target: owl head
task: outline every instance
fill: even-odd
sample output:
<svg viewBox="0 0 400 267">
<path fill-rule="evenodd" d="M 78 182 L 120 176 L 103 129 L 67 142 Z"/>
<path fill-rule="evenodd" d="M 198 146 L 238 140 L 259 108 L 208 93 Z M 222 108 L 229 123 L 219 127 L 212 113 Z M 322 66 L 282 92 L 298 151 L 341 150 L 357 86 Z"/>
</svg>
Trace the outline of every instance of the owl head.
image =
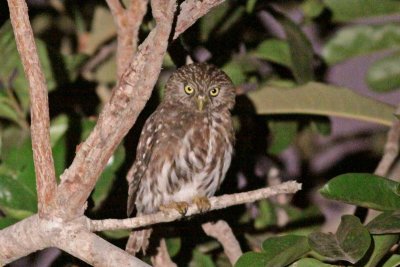
<svg viewBox="0 0 400 267">
<path fill-rule="evenodd" d="M 167 81 L 165 89 L 165 100 L 172 104 L 177 105 L 196 112 L 204 112 L 217 111 L 223 109 L 232 109 L 235 101 L 235 89 L 233 84 L 229 77 L 222 71 L 213 65 L 202 63 L 195 63 L 186 65 L 176 70 Z"/>
</svg>

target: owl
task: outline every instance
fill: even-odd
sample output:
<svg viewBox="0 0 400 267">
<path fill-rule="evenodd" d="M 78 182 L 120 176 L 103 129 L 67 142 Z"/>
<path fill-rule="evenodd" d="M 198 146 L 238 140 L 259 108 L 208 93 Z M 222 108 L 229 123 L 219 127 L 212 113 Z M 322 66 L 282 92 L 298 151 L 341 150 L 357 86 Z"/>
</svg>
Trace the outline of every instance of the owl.
<svg viewBox="0 0 400 267">
<path fill-rule="evenodd" d="M 153 114 L 147 120 L 142 131 L 137 149 L 135 162 L 128 174 L 129 187 L 127 209 L 128 217 L 136 210 L 138 215 L 154 213 L 160 210 L 174 208 L 184 215 L 189 203 L 195 203 L 202 212 L 210 208 L 208 198 L 214 195 L 222 182 L 230 164 L 233 150 L 234 134 L 230 111 L 233 107 L 235 102 L 235 89 L 229 77 L 222 71 L 212 65 L 203 63 L 195 63 L 181 67 L 172 74 L 165 86 L 164 98 Z M 131 232 L 126 249 L 129 253 L 134 254 L 140 250 L 145 254 L 151 232 L 151 227 Z"/>
</svg>

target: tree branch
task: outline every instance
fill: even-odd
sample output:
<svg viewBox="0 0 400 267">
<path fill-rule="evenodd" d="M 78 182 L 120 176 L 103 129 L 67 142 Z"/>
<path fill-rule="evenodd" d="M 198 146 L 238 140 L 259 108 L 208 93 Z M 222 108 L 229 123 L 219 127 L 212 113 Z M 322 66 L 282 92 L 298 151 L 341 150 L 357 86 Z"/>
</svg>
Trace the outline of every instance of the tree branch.
<svg viewBox="0 0 400 267">
<path fill-rule="evenodd" d="M 119 84 L 114 90 L 111 98 L 102 111 L 95 127 L 86 141 L 82 143 L 71 166 L 61 176 L 62 181 L 59 187 L 57 202 L 62 208 L 57 210 L 59 218 L 74 218 L 83 214 L 85 203 L 96 182 L 107 162 L 122 139 L 133 125 L 148 99 L 157 80 L 161 68 L 163 57 L 166 51 L 174 13 L 176 8 L 175 0 L 152 0 L 153 14 L 157 24 L 140 47 L 129 67 L 121 78 Z"/>
<path fill-rule="evenodd" d="M 194 204 L 190 204 L 186 214 L 183 216 L 175 210 L 162 211 L 152 214 L 139 216 L 139 217 L 123 219 L 116 219 L 94 220 L 87 219 L 88 229 L 93 232 L 106 230 L 129 229 L 138 228 L 155 224 L 174 221 L 186 216 L 191 216 L 200 213 L 199 208 Z M 295 181 L 289 181 L 279 185 L 246 192 L 228 195 L 216 196 L 209 198 L 211 206 L 210 212 L 212 210 L 222 209 L 227 207 L 256 201 L 280 194 L 294 193 L 301 189 L 301 185 Z"/>
<path fill-rule="evenodd" d="M 374 173 L 376 175 L 387 177 L 392 166 L 399 154 L 400 129 L 400 122 L 398 118 L 394 118 L 392 125 L 388 132 L 383 155 Z M 381 213 L 377 210 L 369 209 L 366 217 L 363 223 L 367 223 Z M 400 114 L 400 103 L 396 110 L 395 114 Z"/>
<path fill-rule="evenodd" d="M 389 129 L 383 155 L 374 173 L 375 174 L 381 176 L 388 176 L 389 171 L 398 155 L 399 151 L 400 129 L 400 120 L 395 117 L 390 129 Z M 396 110 L 395 114 L 400 114 L 400 104 Z"/>
<path fill-rule="evenodd" d="M 93 266 L 100 267 L 102 266 L 107 267 L 111 266 L 144 267 L 149 267 L 151 266 L 134 257 L 123 250 L 115 246 L 96 235 L 84 229 L 76 229 L 76 227 L 71 227 L 71 229 L 65 228 L 61 232 L 61 233 L 54 242 L 58 247 L 74 256 L 83 260 Z"/>
<path fill-rule="evenodd" d="M 161 238 L 160 243 L 157 249 L 157 252 L 155 256 L 151 257 L 151 261 L 153 265 L 153 267 L 177 267 L 177 266 L 171 259 L 167 249 L 166 242 L 164 238 Z"/>
<path fill-rule="evenodd" d="M 94 266 L 131 266 L 148 267 L 149 265 L 130 255 L 121 249 L 113 245 L 87 230 L 84 218 L 80 218 L 67 222 L 59 220 L 52 220 L 42 219 L 34 215 L 0 231 L 0 267 L 28 254 L 47 247 L 57 247 L 77 257 Z"/>
<path fill-rule="evenodd" d="M 223 0 L 205 0 L 201 1 L 197 0 L 185 0 L 180 6 L 181 10 L 177 20 L 177 24 L 173 38 L 173 39 L 177 39 L 184 31 L 195 23 L 199 18 L 203 16 L 208 12 L 214 7 L 225 1 Z"/>
<path fill-rule="evenodd" d="M 0 266 L 4 266 L 4 265 L 13 261 L 19 258 L 30 254 L 34 252 L 45 248 L 49 246 L 48 240 L 45 236 L 41 235 L 39 219 L 38 215 L 34 215 L 12 225 L 0 231 Z"/>
<path fill-rule="evenodd" d="M 208 222 L 202 225 L 204 232 L 209 236 L 213 237 L 219 241 L 224 249 L 224 252 L 228 258 L 233 267 L 234 266 L 239 257 L 243 254 L 242 249 L 241 251 L 240 245 L 227 222 L 223 220 L 220 220 L 215 223 Z"/>
<path fill-rule="evenodd" d="M 44 75 L 42 71 L 28 15 L 28 9 L 24 0 L 8 0 L 11 20 L 18 50 L 21 57 L 22 63 L 26 77 L 29 83 L 29 90 L 31 105 L 31 132 L 33 155 L 36 177 L 36 184 L 38 196 L 38 209 L 40 217 L 47 217 L 52 207 L 56 192 L 56 187 L 55 172 L 50 141 L 50 133 L 49 128 L 50 124 L 47 93 L 48 91 Z"/>
<path fill-rule="evenodd" d="M 120 78 L 128 66 L 131 61 L 133 55 L 135 54 L 137 46 L 139 30 L 143 18 L 147 11 L 148 0 L 132 0 L 128 9 L 124 9 L 121 4 L 119 0 L 106 0 L 114 19 L 117 29 L 117 77 Z"/>
</svg>

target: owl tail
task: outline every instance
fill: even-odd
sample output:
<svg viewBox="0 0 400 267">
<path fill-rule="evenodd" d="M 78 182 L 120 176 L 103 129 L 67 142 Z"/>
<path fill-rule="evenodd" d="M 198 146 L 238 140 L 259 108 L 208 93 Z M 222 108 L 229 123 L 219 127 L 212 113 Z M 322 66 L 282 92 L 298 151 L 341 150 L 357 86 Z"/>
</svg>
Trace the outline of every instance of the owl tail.
<svg viewBox="0 0 400 267">
<path fill-rule="evenodd" d="M 146 228 L 148 229 L 144 229 L 131 232 L 125 250 L 129 253 L 133 255 L 134 255 L 141 250 L 142 250 L 144 256 L 146 253 L 146 251 L 149 244 L 149 240 L 152 232 L 152 228 Z"/>
</svg>

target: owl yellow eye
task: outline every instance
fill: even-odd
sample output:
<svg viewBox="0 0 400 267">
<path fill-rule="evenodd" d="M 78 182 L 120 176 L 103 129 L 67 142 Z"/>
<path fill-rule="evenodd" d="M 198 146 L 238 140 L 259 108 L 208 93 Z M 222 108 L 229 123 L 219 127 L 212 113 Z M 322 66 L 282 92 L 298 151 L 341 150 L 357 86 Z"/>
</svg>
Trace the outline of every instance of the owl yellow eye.
<svg viewBox="0 0 400 267">
<path fill-rule="evenodd" d="M 216 97 L 219 93 L 220 89 L 217 87 L 215 87 L 209 91 L 209 94 L 214 97 Z"/>
<path fill-rule="evenodd" d="M 189 85 L 185 85 L 184 89 L 185 93 L 189 95 L 193 93 L 194 91 L 193 87 L 192 87 Z"/>
</svg>

